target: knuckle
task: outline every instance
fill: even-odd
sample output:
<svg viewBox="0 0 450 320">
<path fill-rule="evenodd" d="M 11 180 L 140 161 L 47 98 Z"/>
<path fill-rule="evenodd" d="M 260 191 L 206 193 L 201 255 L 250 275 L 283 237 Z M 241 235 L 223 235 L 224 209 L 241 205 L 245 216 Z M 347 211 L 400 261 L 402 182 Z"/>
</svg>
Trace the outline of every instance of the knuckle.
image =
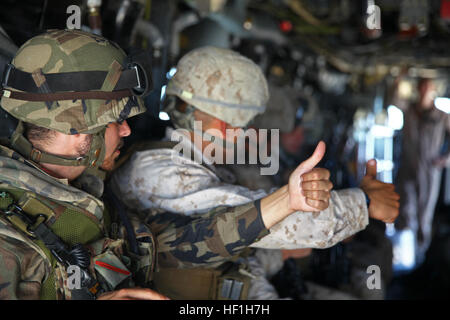
<svg viewBox="0 0 450 320">
<path fill-rule="evenodd" d="M 119 296 L 123 296 L 127 294 L 127 289 L 123 288 L 121 290 L 120 288 L 117 292 L 117 293 Z"/>
</svg>

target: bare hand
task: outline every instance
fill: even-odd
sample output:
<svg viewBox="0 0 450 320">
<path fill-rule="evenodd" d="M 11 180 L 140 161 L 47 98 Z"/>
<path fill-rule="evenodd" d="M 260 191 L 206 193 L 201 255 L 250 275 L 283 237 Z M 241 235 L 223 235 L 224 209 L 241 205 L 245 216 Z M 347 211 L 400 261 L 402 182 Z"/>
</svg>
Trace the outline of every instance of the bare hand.
<svg viewBox="0 0 450 320">
<path fill-rule="evenodd" d="M 314 168 L 321 160 L 324 156 L 326 147 L 324 142 L 322 140 L 317 146 L 312 156 L 298 166 L 290 176 L 288 185 L 289 201 L 290 210 L 314 212 L 325 210 L 329 205 L 330 191 L 333 186 L 329 180 L 330 174 L 327 169 L 318 168 Z"/>
<path fill-rule="evenodd" d="M 366 174 L 362 180 L 360 188 L 366 193 L 370 200 L 369 211 L 369 216 L 374 219 L 382 221 L 386 223 L 393 223 L 399 214 L 399 204 L 400 196 L 395 191 L 395 186 L 392 184 L 382 182 L 376 179 L 377 168 L 376 161 L 372 159 L 367 162 L 366 167 Z"/>
<path fill-rule="evenodd" d="M 144 288 L 128 288 L 126 289 L 122 289 L 115 291 L 107 292 L 101 295 L 97 300 L 170 300 L 170 299 L 159 293 L 150 289 Z"/>
</svg>

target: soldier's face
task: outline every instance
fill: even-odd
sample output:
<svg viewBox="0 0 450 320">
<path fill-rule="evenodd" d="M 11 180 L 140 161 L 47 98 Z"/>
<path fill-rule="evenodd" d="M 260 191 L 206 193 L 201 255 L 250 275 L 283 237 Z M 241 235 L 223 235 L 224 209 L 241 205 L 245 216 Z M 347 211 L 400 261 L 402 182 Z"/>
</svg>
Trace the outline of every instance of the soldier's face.
<svg viewBox="0 0 450 320">
<path fill-rule="evenodd" d="M 118 123 L 112 123 L 108 124 L 105 134 L 105 143 L 106 149 L 105 154 L 105 158 L 101 167 L 104 170 L 111 171 L 114 167 L 115 160 L 116 160 L 120 154 L 120 149 L 123 145 L 123 137 L 129 136 L 131 134 L 131 130 L 126 121 L 125 121 L 120 124 Z"/>
<path fill-rule="evenodd" d="M 423 109 L 429 109 L 433 107 L 433 103 L 436 96 L 436 87 L 433 81 L 429 79 L 427 79 L 419 82 L 419 91 L 420 95 L 419 100 L 419 106 Z"/>
</svg>

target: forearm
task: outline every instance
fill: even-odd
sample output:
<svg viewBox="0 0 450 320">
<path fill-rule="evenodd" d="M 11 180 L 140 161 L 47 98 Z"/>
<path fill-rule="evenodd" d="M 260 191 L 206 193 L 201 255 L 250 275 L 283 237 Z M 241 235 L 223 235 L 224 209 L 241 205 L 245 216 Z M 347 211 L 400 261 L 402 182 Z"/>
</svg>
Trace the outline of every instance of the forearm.
<svg viewBox="0 0 450 320">
<path fill-rule="evenodd" d="M 364 229 L 368 223 L 368 211 L 364 194 L 361 189 L 346 189 L 331 192 L 330 206 L 325 210 L 316 213 L 308 212 L 296 212 L 286 218 L 277 224 L 270 228 L 270 234 L 250 246 L 254 247 L 272 249 L 324 248 L 332 246 L 350 236 Z"/>
<path fill-rule="evenodd" d="M 288 187 L 284 186 L 271 194 L 261 199 L 261 208 L 262 218 L 265 226 L 269 229 L 284 219 L 296 210 L 289 209 L 289 202 Z"/>
</svg>

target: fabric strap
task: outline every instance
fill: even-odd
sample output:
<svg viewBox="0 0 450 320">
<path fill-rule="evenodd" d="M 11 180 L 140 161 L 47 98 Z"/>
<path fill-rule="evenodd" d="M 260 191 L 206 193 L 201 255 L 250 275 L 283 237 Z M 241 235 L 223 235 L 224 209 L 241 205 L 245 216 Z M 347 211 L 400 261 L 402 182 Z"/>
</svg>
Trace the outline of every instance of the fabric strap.
<svg viewBox="0 0 450 320">
<path fill-rule="evenodd" d="M 20 154 L 37 163 L 41 162 L 44 163 L 56 164 L 66 166 L 75 166 L 98 167 L 101 165 L 104 158 L 105 151 L 104 144 L 104 129 L 97 133 L 95 133 L 91 144 L 91 148 L 88 154 L 82 157 L 72 158 L 54 155 L 37 149 L 23 136 L 23 123 L 19 121 L 19 124 L 11 139 L 11 143 Z"/>
<path fill-rule="evenodd" d="M 20 92 L 3 89 L 2 91 L 2 95 L 8 98 L 19 100 L 30 101 L 59 101 L 66 100 L 89 99 L 95 99 L 108 100 L 121 99 L 125 97 L 129 97 L 133 95 L 130 89 L 128 89 L 109 92 L 99 91 L 91 91 L 69 92 L 47 93 L 36 93 Z"/>
<path fill-rule="evenodd" d="M 51 92 L 64 92 L 75 91 L 79 92 L 95 90 L 100 90 L 108 73 L 107 71 L 81 71 L 79 72 L 73 72 L 57 73 L 43 74 L 46 83 Z M 24 72 L 16 68 L 11 64 L 7 64 L 5 74 L 2 85 L 4 87 L 10 87 L 19 90 L 31 93 L 39 93 L 39 90 L 33 78 L 33 73 Z M 120 77 L 115 85 L 114 90 L 119 91 L 136 87 L 138 86 L 137 72 L 133 69 L 127 69 L 121 71 Z"/>
</svg>

